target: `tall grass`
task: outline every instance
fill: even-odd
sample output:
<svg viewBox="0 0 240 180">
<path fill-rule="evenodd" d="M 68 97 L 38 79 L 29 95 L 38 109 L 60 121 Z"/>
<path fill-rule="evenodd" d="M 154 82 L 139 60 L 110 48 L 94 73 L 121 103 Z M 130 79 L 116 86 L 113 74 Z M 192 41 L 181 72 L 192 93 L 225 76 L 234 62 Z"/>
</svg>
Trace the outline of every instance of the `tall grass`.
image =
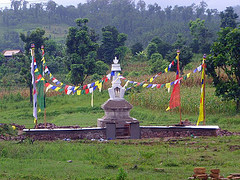
<svg viewBox="0 0 240 180">
<path fill-rule="evenodd" d="M 168 93 L 165 87 L 163 89 L 159 89 L 153 88 L 155 89 L 148 88 L 150 89 L 144 89 L 144 88 L 138 91 L 137 90 L 133 90 L 129 95 L 130 102 L 134 105 L 135 105 L 155 110 L 162 111 L 162 112 L 166 110 L 169 104 L 169 100 L 172 93 Z M 200 98 L 200 88 L 195 86 L 193 87 L 181 87 L 181 105 L 182 113 L 185 114 L 198 114 L 199 110 Z M 222 100 L 214 95 L 214 88 L 210 87 L 206 87 L 206 113 L 209 114 L 215 114 L 224 113 L 235 112 L 235 106 L 234 102 L 231 101 L 227 102 L 222 101 Z M 178 110 L 173 110 L 174 112 Z"/>
</svg>

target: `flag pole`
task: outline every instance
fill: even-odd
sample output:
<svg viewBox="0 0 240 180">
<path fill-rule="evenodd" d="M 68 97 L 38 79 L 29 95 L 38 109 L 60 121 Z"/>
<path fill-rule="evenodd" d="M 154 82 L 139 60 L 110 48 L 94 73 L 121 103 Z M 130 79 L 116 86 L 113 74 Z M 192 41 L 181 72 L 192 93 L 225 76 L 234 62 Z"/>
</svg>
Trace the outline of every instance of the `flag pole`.
<svg viewBox="0 0 240 180">
<path fill-rule="evenodd" d="M 179 78 L 180 76 L 180 72 L 179 60 L 180 50 L 177 50 L 177 71 L 179 71 L 178 74 L 179 72 Z M 182 120 L 181 107 L 181 100 L 180 91 L 179 91 L 179 95 L 180 103 L 179 107 L 180 121 L 180 125 L 182 125 Z M 179 89 L 180 89 L 180 84 L 179 85 Z M 180 81 L 178 82 L 180 83 Z"/>
<path fill-rule="evenodd" d="M 36 90 L 35 77 L 35 64 L 36 66 L 35 62 L 36 64 L 35 55 L 35 45 L 33 44 L 31 44 L 31 54 L 32 58 L 31 69 L 32 80 L 33 90 L 33 94 L 30 95 L 33 96 L 33 113 L 35 128 L 39 127 L 38 126 L 37 115 L 37 94 Z"/>
<path fill-rule="evenodd" d="M 204 74 L 204 78 L 203 82 L 204 80 L 203 85 L 204 85 L 203 88 L 203 112 L 204 116 L 203 121 L 203 125 L 206 125 L 205 116 L 206 116 L 205 107 L 205 83 L 206 85 L 205 80 L 205 71 L 206 67 L 205 62 L 206 58 L 206 54 L 204 54 L 203 57 L 203 68 Z"/>
<path fill-rule="evenodd" d="M 43 95 L 44 93 L 44 124 L 46 130 L 46 123 L 47 125 L 46 120 L 46 100 L 45 95 L 46 97 L 45 90 L 45 80 L 43 84 L 44 84 L 43 92 L 44 90 Z M 41 47 L 42 53 L 42 57 L 43 63 L 41 64 L 43 64 L 42 68 L 43 72 L 43 78 L 44 76 L 44 59 L 43 59 L 45 55 L 44 48 L 43 44 Z"/>
</svg>

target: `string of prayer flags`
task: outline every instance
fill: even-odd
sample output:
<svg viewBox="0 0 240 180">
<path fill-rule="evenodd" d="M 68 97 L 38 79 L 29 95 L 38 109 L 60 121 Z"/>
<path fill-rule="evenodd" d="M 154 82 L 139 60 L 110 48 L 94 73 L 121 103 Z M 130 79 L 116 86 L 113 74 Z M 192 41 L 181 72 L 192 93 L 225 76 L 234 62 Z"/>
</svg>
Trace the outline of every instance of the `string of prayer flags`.
<svg viewBox="0 0 240 180">
<path fill-rule="evenodd" d="M 168 91 L 170 91 L 169 86 L 169 85 L 167 85 L 167 87 L 166 86 L 166 84 L 169 84 L 167 83 L 165 84 L 153 84 L 149 86 L 149 84 L 145 83 L 146 81 L 141 82 L 141 83 L 139 82 L 131 81 L 125 78 L 124 77 L 125 81 L 126 82 L 127 82 L 124 87 L 126 88 L 129 83 L 134 85 L 132 87 L 142 86 L 143 88 L 147 87 L 148 89 L 149 87 L 156 88 L 154 87 L 158 88 L 162 88 L 165 87 L 168 89 Z M 191 72 L 186 75 L 172 82 L 170 82 L 170 84 L 171 86 L 176 84 L 179 81 L 180 84 L 181 80 L 186 80 L 190 77 L 192 73 Z M 202 69 L 202 64 L 199 66 L 195 69 L 194 69 L 193 73 L 198 72 L 196 71 L 201 71 Z M 151 81 L 154 80 L 155 75 L 151 80 Z M 125 90 L 129 90 L 132 88 L 128 88 Z M 173 63 L 176 63 L 174 60 Z"/>
<path fill-rule="evenodd" d="M 115 72 L 110 72 L 112 73 L 108 74 L 100 80 L 99 81 L 84 85 L 83 87 L 83 89 L 88 89 L 95 86 L 96 84 L 99 90 L 100 92 L 102 88 L 102 83 L 105 81 L 106 82 L 111 79 L 111 76 L 114 75 Z M 46 62 L 44 56 L 43 56 L 42 60 L 44 68 L 44 73 L 46 73 L 50 76 L 49 77 L 52 81 L 54 83 L 59 86 L 62 86 L 62 88 L 67 86 L 68 88 L 68 86 L 64 84 L 55 78 L 51 73 L 49 69 L 46 64 Z M 82 87 L 79 86 L 77 89 L 76 87 L 71 90 L 69 88 L 67 92 L 65 89 L 66 94 L 74 93 L 72 94 L 74 94 L 78 88 L 82 88 Z M 43 77 L 39 76 L 38 78 L 38 82 L 40 80 L 46 80 Z M 119 72 L 119 77 L 123 78 L 120 74 Z M 38 72 L 38 69 L 37 70 Z"/>
</svg>

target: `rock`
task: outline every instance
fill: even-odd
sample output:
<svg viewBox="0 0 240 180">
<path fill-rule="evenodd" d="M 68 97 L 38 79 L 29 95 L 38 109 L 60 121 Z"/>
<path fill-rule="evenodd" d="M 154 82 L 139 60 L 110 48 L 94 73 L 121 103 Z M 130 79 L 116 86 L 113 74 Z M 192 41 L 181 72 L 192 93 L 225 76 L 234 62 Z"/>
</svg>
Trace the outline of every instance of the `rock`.
<svg viewBox="0 0 240 180">
<path fill-rule="evenodd" d="M 206 168 L 202 167 L 198 167 L 194 168 L 194 173 L 197 174 L 205 174 L 206 172 Z"/>
<path fill-rule="evenodd" d="M 215 174 L 219 174 L 220 173 L 220 169 L 211 169 L 211 171 L 210 169 L 211 173 Z"/>
<path fill-rule="evenodd" d="M 201 174 L 197 175 L 197 178 L 203 180 L 207 180 L 208 179 L 208 175 L 206 174 Z"/>
<path fill-rule="evenodd" d="M 69 160 L 66 162 L 71 163 L 72 163 L 72 160 Z"/>
<path fill-rule="evenodd" d="M 210 176 L 210 177 L 215 178 L 219 178 L 219 174 L 215 174 L 211 173 Z"/>
</svg>

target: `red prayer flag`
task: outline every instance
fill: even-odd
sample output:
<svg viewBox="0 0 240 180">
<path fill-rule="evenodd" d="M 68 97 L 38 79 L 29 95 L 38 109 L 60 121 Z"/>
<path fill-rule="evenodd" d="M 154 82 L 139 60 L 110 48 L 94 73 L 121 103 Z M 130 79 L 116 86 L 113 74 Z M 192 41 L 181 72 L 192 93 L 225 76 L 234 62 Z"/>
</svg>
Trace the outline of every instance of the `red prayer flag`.
<svg viewBox="0 0 240 180">
<path fill-rule="evenodd" d="M 178 60 L 177 65 L 176 80 L 178 80 L 177 82 L 174 86 L 171 96 L 169 104 L 169 107 L 167 108 L 172 109 L 176 107 L 180 106 L 181 102 L 180 104 L 180 80 L 177 79 L 179 79 L 180 68 L 179 67 L 179 59 L 176 60 Z"/>
<path fill-rule="evenodd" d="M 180 85 L 179 80 L 174 86 L 171 96 L 169 104 L 170 109 L 172 109 L 176 107 L 180 106 Z"/>
<path fill-rule="evenodd" d="M 85 92 L 87 95 L 89 93 L 89 89 L 86 89 Z"/>
<path fill-rule="evenodd" d="M 50 84 L 49 83 L 45 83 L 45 87 L 48 87 Z"/>
</svg>

